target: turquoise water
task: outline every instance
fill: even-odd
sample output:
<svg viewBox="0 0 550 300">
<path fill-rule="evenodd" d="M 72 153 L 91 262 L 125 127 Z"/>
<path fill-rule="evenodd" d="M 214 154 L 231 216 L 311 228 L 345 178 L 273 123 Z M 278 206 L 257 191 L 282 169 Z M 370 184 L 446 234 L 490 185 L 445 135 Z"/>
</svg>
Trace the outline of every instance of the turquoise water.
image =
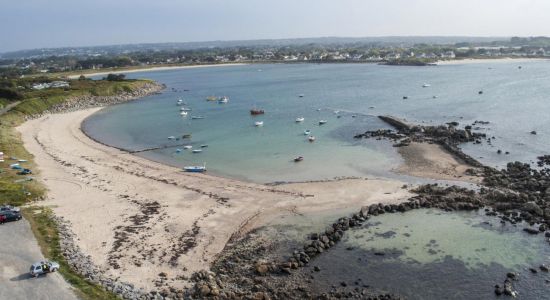
<svg viewBox="0 0 550 300">
<path fill-rule="evenodd" d="M 386 126 L 375 115 L 389 114 L 404 117 L 411 121 L 437 124 L 450 121 L 457 121 L 465 125 L 477 120 L 490 121 L 480 129 L 497 138 L 492 145 L 464 145 L 465 150 L 485 163 L 500 167 L 510 160 L 532 161 L 538 155 L 547 153 L 550 142 L 550 119 L 547 115 L 550 110 L 550 62 L 540 61 L 521 64 L 523 69 L 518 69 L 518 63 L 491 63 L 426 67 L 397 67 L 368 64 L 281 64 L 185 69 L 154 72 L 132 73 L 128 77 L 153 79 L 166 84 L 168 88 L 160 95 L 151 96 L 138 101 L 109 107 L 94 115 L 85 122 L 84 129 L 93 137 L 108 144 L 131 150 L 178 143 L 182 141 L 168 141 L 166 137 L 192 133 L 191 145 L 209 144 L 201 154 L 193 154 L 188 151 L 178 153 L 172 148 L 141 153 L 144 157 L 177 166 L 206 163 L 211 173 L 260 182 L 316 180 L 343 176 L 388 175 L 388 171 L 400 163 L 400 159 L 389 143 L 374 141 L 357 141 L 352 138 L 357 133 Z M 181 97 L 193 110 L 188 117 L 181 117 L 176 102 Z M 209 95 L 227 95 L 231 100 L 226 104 L 204 101 Z M 248 111 L 254 107 L 265 109 L 266 115 L 251 117 Z M 310 144 L 302 132 L 309 128 L 317 140 Z M 496 149 L 511 151 L 511 155 L 496 155 Z M 190 115 L 204 115 L 205 119 L 192 121 Z M 297 163 L 292 162 L 293 157 L 304 156 L 304 161 Z M 254 121 L 264 121 L 264 127 L 254 127 Z M 295 119 L 301 115 L 306 119 L 303 123 L 296 123 Z M 318 126 L 320 119 L 329 121 L 326 125 Z M 423 83 L 430 83 L 432 87 L 422 88 Z M 532 130 L 538 131 L 538 135 L 529 135 Z"/>
<path fill-rule="evenodd" d="M 342 241 L 328 251 L 313 259 L 303 272 L 314 277 L 313 285 L 319 293 L 328 291 L 331 286 L 340 286 L 340 282 L 346 282 L 348 291 L 366 284 L 380 290 L 392 291 L 409 299 L 495 299 L 494 284 L 502 284 L 508 272 L 518 272 L 520 280 L 514 282 L 514 287 L 519 293 L 519 299 L 547 299 L 548 284 L 545 280 L 550 279 L 547 273 L 532 274 L 528 269 L 550 261 L 550 248 L 544 237 L 530 235 L 522 231 L 524 223 L 517 227 L 509 224 L 503 225 L 498 218 L 484 216 L 483 212 L 448 212 L 432 209 L 422 209 L 401 213 L 380 215 L 372 218 L 362 226 L 348 230 Z M 282 246 L 281 255 L 290 253 L 307 239 L 308 233 L 321 231 L 329 222 L 325 213 L 307 216 L 297 216 L 276 220 L 259 232 L 280 241 Z M 314 265 L 320 267 L 321 272 L 313 272 Z M 385 253 L 380 256 L 373 253 Z"/>
</svg>

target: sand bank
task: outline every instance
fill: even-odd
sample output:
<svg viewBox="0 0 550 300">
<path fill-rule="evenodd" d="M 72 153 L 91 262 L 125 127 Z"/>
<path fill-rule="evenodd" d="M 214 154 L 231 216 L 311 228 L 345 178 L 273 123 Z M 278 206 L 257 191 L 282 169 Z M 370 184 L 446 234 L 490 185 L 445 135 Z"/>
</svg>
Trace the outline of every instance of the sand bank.
<svg viewBox="0 0 550 300">
<path fill-rule="evenodd" d="M 471 58 L 469 59 L 465 59 L 447 60 L 437 61 L 436 64 L 439 65 L 449 65 L 472 64 L 495 63 L 508 63 L 512 62 L 517 63 L 533 62 L 540 61 L 550 61 L 550 59 L 540 58 L 498 58 L 476 59 Z"/>
<path fill-rule="evenodd" d="M 411 195 L 402 188 L 403 182 L 391 180 L 367 179 L 351 179 L 334 182 L 322 182 L 287 184 L 274 187 L 200 174 L 187 174 L 176 168 L 149 161 L 95 142 L 84 135 L 80 129 L 81 121 L 101 108 L 93 108 L 69 113 L 47 115 L 27 122 L 18 128 L 27 150 L 34 155 L 40 173 L 37 177 L 48 187 L 48 198 L 43 204 L 53 207 L 55 214 L 69 221 L 81 248 L 105 273 L 149 290 L 153 290 L 161 272 L 168 274 L 164 284 L 181 288 L 188 283 L 185 279 L 194 271 L 207 268 L 224 247 L 229 239 L 261 225 L 282 214 L 294 214 L 329 210 L 348 207 L 357 209 L 364 205 L 381 202 L 396 203 L 406 199 Z"/>
<path fill-rule="evenodd" d="M 142 72 L 149 72 L 169 70 L 186 69 L 200 68 L 213 67 L 228 67 L 232 66 L 247 65 L 243 63 L 228 63 L 226 64 L 220 64 L 198 65 L 176 66 L 154 67 L 145 67 L 141 68 L 131 69 L 123 70 L 125 69 L 117 70 L 104 71 L 89 73 L 83 72 L 82 75 L 86 77 L 91 77 L 96 76 L 107 75 L 113 73 L 120 74 L 124 74 Z M 70 75 L 66 77 L 70 79 L 75 79 L 79 78 L 81 74 L 77 74 L 75 75 Z"/>
</svg>

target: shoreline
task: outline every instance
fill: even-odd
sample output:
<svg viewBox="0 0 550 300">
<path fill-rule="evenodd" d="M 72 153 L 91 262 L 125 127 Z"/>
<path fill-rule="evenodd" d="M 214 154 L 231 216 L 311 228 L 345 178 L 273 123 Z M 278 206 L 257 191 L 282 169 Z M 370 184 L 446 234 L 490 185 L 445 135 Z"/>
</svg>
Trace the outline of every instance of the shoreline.
<svg viewBox="0 0 550 300">
<path fill-rule="evenodd" d="M 159 67 L 146 67 L 133 69 L 121 70 L 102 71 L 90 73 L 85 72 L 81 74 L 73 75 L 69 75 L 65 77 L 72 79 L 78 79 L 82 74 L 86 77 L 90 77 L 103 75 L 107 75 L 112 73 L 121 74 L 133 73 L 146 72 L 150 72 L 170 70 L 187 69 L 201 68 L 218 67 L 227 67 L 249 65 L 246 63 L 228 63 L 224 64 L 215 64 L 193 65 L 169 66 Z"/>
<path fill-rule="evenodd" d="M 464 59 L 444 60 L 439 60 L 434 63 L 437 65 L 449 65 L 472 64 L 495 63 L 503 63 L 516 62 L 520 63 L 527 62 L 550 61 L 550 58 L 527 58 L 521 57 L 517 58 L 505 57 L 500 58 L 468 58 Z"/>
<path fill-rule="evenodd" d="M 85 136 L 80 129 L 81 121 L 102 108 L 97 107 L 60 114 L 49 114 L 26 122 L 16 129 L 21 133 L 25 146 L 33 155 L 40 171 L 39 178 L 49 190 L 48 197 L 43 204 L 52 207 L 55 214 L 70 223 L 70 229 L 77 237 L 77 245 L 106 275 L 148 290 L 162 290 L 171 287 L 182 290 L 190 285 L 188 281 L 175 278 L 188 278 L 193 272 L 208 268 L 232 237 L 240 236 L 280 215 L 314 212 L 346 207 L 360 207 L 374 202 L 397 203 L 406 199 L 411 194 L 401 188 L 404 183 L 396 180 L 362 179 L 348 179 L 336 182 L 296 183 L 273 187 L 202 174 L 187 174 L 178 169 L 151 161 L 99 144 Z M 166 273 L 168 280 L 161 287 L 156 286 L 159 273 Z M 97 224 L 97 215 L 102 215 L 102 222 Z M 144 256 L 143 261 L 132 258 Z M 104 234 L 111 231 L 114 236 Z"/>
</svg>

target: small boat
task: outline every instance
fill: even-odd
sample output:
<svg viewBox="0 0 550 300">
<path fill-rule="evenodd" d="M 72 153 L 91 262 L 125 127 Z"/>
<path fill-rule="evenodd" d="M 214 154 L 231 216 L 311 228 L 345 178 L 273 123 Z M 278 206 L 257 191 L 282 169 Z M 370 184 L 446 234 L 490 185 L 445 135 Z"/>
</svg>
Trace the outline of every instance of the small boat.
<svg viewBox="0 0 550 300">
<path fill-rule="evenodd" d="M 309 136 L 308 139 L 309 142 L 313 142 L 317 139 L 313 136 Z"/>
<path fill-rule="evenodd" d="M 339 110 L 335 110 L 334 113 L 334 114 L 338 114 L 340 111 Z"/>
<path fill-rule="evenodd" d="M 191 138 L 192 134 L 184 134 L 183 136 L 182 134 L 182 139 L 187 139 Z"/>
<path fill-rule="evenodd" d="M 206 148 L 209 146 L 207 144 L 203 144 L 199 146 L 202 148 Z"/>
<path fill-rule="evenodd" d="M 183 99 L 179 99 L 178 98 L 177 103 L 183 103 Z"/>
<path fill-rule="evenodd" d="M 311 133 L 311 131 L 309 130 L 305 130 L 304 133 L 304 135 L 310 135 Z"/>
<path fill-rule="evenodd" d="M 228 97 L 225 96 L 221 97 L 218 101 L 218 103 L 228 103 L 229 99 Z"/>
<path fill-rule="evenodd" d="M 319 123 L 319 125 L 323 125 L 327 123 L 327 121 L 325 120 L 320 120 Z"/>
<path fill-rule="evenodd" d="M 304 94 L 299 94 L 298 96 L 299 98 L 303 98 L 304 96 Z"/>
<path fill-rule="evenodd" d="M 257 127 L 263 126 L 264 122 L 263 124 L 263 121 L 258 121 L 253 124 Z"/>
<path fill-rule="evenodd" d="M 355 118 L 356 118 L 356 115 L 353 115 L 350 117 Z"/>
<path fill-rule="evenodd" d="M 337 117 L 338 119 L 342 117 L 341 115 L 337 115 Z"/>
<path fill-rule="evenodd" d="M 370 106 L 369 109 L 374 109 L 376 107 L 374 106 Z"/>
<path fill-rule="evenodd" d="M 192 149 L 192 146 L 190 145 L 185 145 L 187 146 L 183 146 L 183 149 L 190 150 L 188 149 Z"/>
<path fill-rule="evenodd" d="M 182 151 L 182 149 L 178 149 L 180 148 L 176 149 L 176 153 L 181 153 Z"/>
<path fill-rule="evenodd" d="M 185 89 L 182 91 L 186 92 L 191 91 L 189 89 Z"/>
<path fill-rule="evenodd" d="M 203 119 L 206 117 L 202 116 L 191 116 L 191 119 Z"/>
<path fill-rule="evenodd" d="M 27 162 L 27 160 L 23 159 L 19 159 L 18 162 L 21 163 Z"/>
<path fill-rule="evenodd" d="M 174 140 L 177 138 L 174 136 L 170 136 L 169 135 L 168 140 Z"/>
<path fill-rule="evenodd" d="M 483 94 L 483 91 L 479 91 L 478 94 L 481 94 L 479 95 Z"/>
<path fill-rule="evenodd" d="M 317 111 L 321 111 L 321 108 L 318 108 Z"/>
<path fill-rule="evenodd" d="M 205 165 L 201 166 L 187 166 L 183 168 L 185 172 L 190 172 L 201 173 L 206 171 L 207 170 Z"/>
<path fill-rule="evenodd" d="M 192 153 L 200 153 L 204 150 L 200 149 L 196 149 L 192 150 Z"/>
<path fill-rule="evenodd" d="M 407 100 L 408 98 L 408 96 L 403 96 L 403 100 Z"/>
<path fill-rule="evenodd" d="M 431 85 L 427 83 L 425 83 L 421 86 L 424 88 L 429 87 L 431 87 Z"/>
<path fill-rule="evenodd" d="M 205 98 L 207 99 L 205 100 L 210 101 L 218 101 L 220 98 L 216 96 L 209 96 Z"/>
<path fill-rule="evenodd" d="M 295 121 L 298 122 L 296 123 L 303 122 L 305 120 L 304 117 L 298 117 L 298 119 L 297 117 Z"/>
<path fill-rule="evenodd" d="M 184 107 L 180 108 L 180 111 L 186 111 L 187 112 L 193 110 L 191 108 L 187 108 Z"/>
<path fill-rule="evenodd" d="M 188 114 L 189 113 L 185 111 L 181 111 L 180 114 L 182 116 L 187 116 Z"/>
<path fill-rule="evenodd" d="M 439 97 L 435 95 L 434 94 L 433 99 L 437 99 Z"/>
<path fill-rule="evenodd" d="M 260 109 L 251 109 L 250 112 L 251 115 L 260 115 L 265 113 L 264 110 Z"/>
<path fill-rule="evenodd" d="M 299 156 L 295 158 L 294 157 L 294 162 L 298 162 L 303 161 L 304 157 L 303 159 L 303 156 Z"/>
</svg>

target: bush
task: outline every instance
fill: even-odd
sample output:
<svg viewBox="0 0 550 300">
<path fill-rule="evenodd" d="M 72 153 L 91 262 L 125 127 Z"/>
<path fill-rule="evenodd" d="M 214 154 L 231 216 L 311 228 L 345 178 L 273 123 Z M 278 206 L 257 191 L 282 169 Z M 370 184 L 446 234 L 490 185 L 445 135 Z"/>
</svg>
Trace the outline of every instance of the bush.
<svg viewBox="0 0 550 300">
<path fill-rule="evenodd" d="M 111 81 L 124 81 L 125 79 L 125 75 L 123 74 L 112 74 L 112 73 L 107 75 L 106 80 Z"/>
<path fill-rule="evenodd" d="M 0 98 L 5 98 L 9 100 L 18 100 L 23 99 L 23 94 L 22 94 L 19 92 L 9 88 L 0 88 Z"/>
</svg>

